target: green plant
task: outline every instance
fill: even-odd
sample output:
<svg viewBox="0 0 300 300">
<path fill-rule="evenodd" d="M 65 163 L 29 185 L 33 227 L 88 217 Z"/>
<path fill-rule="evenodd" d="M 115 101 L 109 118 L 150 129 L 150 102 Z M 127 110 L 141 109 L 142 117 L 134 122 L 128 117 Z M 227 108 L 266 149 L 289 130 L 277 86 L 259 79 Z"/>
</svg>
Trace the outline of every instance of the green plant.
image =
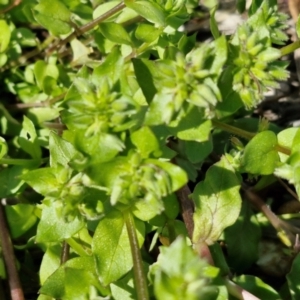
<svg viewBox="0 0 300 300">
<path fill-rule="evenodd" d="M 280 48 L 275 45 L 284 45 L 288 39 L 283 31 L 287 17 L 279 12 L 276 1 L 252 1 L 248 19 L 231 37 L 220 33 L 214 18 L 215 8 L 211 12 L 211 30 L 214 38 L 213 42 L 197 43 L 195 35 L 188 35 L 181 29 L 197 5 L 195 1 L 171 0 L 82 1 L 78 0 L 26 0 L 8 5 L 7 1 L 0 1 L 2 7 L 0 25 L 1 134 L 0 145 L 1 179 L 0 196 L 13 205 L 6 205 L 5 212 L 14 246 L 21 252 L 18 265 L 21 274 L 37 274 L 33 270 L 38 269 L 38 276 L 28 294 L 39 291 L 39 299 L 279 299 L 284 293 L 270 287 L 257 277 L 241 274 L 256 262 L 262 228 L 268 219 L 287 247 L 298 246 L 299 229 L 276 217 L 256 193 L 281 178 L 294 185 L 299 196 L 299 144 L 300 132 L 298 128 L 276 129 L 265 121 L 246 118 L 261 100 L 268 89 L 278 87 L 278 81 L 288 79 L 287 62 L 280 60 L 282 56 L 295 50 L 299 42 Z M 11 289 L 12 299 L 23 299 L 13 260 L 7 257 L 12 251 L 4 224 L 0 224 L 2 254 L 0 276 L 13 282 Z M 300 264 L 297 256 L 287 282 L 288 298 L 297 299 L 300 295 L 296 274 Z M 211 165 L 190 196 L 188 182 L 195 182 L 204 164 Z M 220 152 L 217 146 L 229 137 L 219 132 L 231 133 L 232 148 Z M 251 190 L 243 181 L 242 175 L 257 180 Z M 223 254 L 219 241 L 227 243 L 227 256 Z M 35 250 L 44 254 L 40 262 L 34 258 Z M 237 1 L 239 11 L 245 10 L 245 1 Z M 151 250 L 158 250 L 159 241 L 162 245 L 157 259 Z M 298 254 L 297 249 L 289 251 L 291 259 Z M 250 203 L 261 212 L 255 214 Z M 25 110 L 20 122 L 20 109 Z M 231 270 L 240 275 L 232 277 Z M 211 160 L 220 154 L 218 161 Z M 39 281 L 40 287 L 33 286 Z"/>
</svg>

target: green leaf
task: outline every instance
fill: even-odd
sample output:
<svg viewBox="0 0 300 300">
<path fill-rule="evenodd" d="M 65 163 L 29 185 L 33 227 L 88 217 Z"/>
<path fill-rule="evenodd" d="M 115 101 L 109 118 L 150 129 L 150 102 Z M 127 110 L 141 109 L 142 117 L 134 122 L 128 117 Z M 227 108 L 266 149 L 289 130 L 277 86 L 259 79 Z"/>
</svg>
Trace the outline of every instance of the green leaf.
<svg viewBox="0 0 300 300">
<path fill-rule="evenodd" d="M 214 38 L 215 39 L 216 39 L 220 37 L 220 33 L 218 27 L 218 25 L 215 18 L 215 13 L 217 9 L 217 6 L 215 6 L 210 12 L 210 29 L 212 34 Z"/>
<path fill-rule="evenodd" d="M 205 179 L 203 182 L 198 183 L 192 195 L 195 202 L 195 208 L 194 219 L 195 227 L 193 235 L 193 243 L 204 242 L 210 244 L 214 242 L 218 239 L 225 228 L 233 224 L 237 219 L 239 215 L 241 207 L 241 198 L 239 193 L 240 185 L 240 180 L 236 175 L 234 170 L 225 157 L 222 157 L 222 160 L 210 167 L 206 174 Z"/>
<path fill-rule="evenodd" d="M 126 0 L 125 2 L 126 6 L 130 8 L 136 12 L 148 21 L 158 25 L 163 26 L 165 25 L 165 14 L 163 8 L 156 3 L 154 2 L 146 1 L 140 0 L 142 1 L 134 1 Z"/>
<path fill-rule="evenodd" d="M 280 295 L 270 286 L 263 282 L 260 278 L 252 276 L 253 275 L 243 275 L 234 279 L 234 283 L 235 282 L 240 286 L 251 293 L 252 294 L 260 299 L 276 300 L 281 299 Z"/>
<path fill-rule="evenodd" d="M 99 82 L 104 79 L 102 78 L 107 78 L 111 80 L 113 85 L 114 84 L 120 79 L 121 72 L 119 70 L 123 68 L 124 60 L 124 59 L 121 54 L 119 47 L 114 47 L 100 66 L 96 67 L 93 72 L 93 81 L 95 81 L 96 85 L 98 80 Z"/>
<path fill-rule="evenodd" d="M 264 131 L 259 133 L 253 138 L 250 141 L 246 146 L 244 152 L 241 163 L 242 169 L 245 172 L 256 175 L 268 175 L 273 173 L 277 164 L 279 160 L 279 156 L 276 148 L 277 142 L 277 138 L 274 132 L 270 131 Z"/>
<path fill-rule="evenodd" d="M 208 277 L 205 273 L 206 266 L 206 262 L 200 259 L 186 243 L 182 236 L 174 241 L 169 247 L 160 247 L 160 253 L 158 257 L 157 263 L 153 265 L 150 272 L 153 276 L 155 298 L 159 300 L 170 299 L 189 299 L 193 300 L 202 299 L 217 299 L 212 295 L 216 296 L 218 292 L 216 287 L 210 288 L 207 284 Z"/>
<path fill-rule="evenodd" d="M 87 56 L 93 52 L 90 47 L 85 46 L 82 42 L 77 39 L 74 39 L 70 42 L 73 53 L 73 58 L 71 64 L 72 66 L 76 66 L 86 64 L 88 63 L 90 59 L 90 58 Z"/>
<path fill-rule="evenodd" d="M 0 190 L 0 197 L 3 198 L 8 196 L 13 195 L 20 191 L 24 183 L 24 182 L 21 178 L 22 174 L 27 170 L 23 167 L 18 165 L 7 168 L 6 168 L 0 171 L 0 183 L 1 181 Z"/>
<path fill-rule="evenodd" d="M 193 163 L 197 163 L 201 162 L 210 154 L 213 149 L 212 139 L 208 139 L 210 140 L 202 142 L 188 141 L 183 141 L 184 152 L 189 161 Z"/>
<path fill-rule="evenodd" d="M 199 142 L 208 141 L 212 125 L 210 120 L 204 120 L 203 112 L 196 107 L 194 107 L 184 116 L 176 127 L 168 127 L 170 131 L 173 135 L 176 135 L 179 139 L 183 140 Z"/>
<path fill-rule="evenodd" d="M 115 157 L 119 152 L 123 150 L 124 146 L 123 142 L 116 136 L 111 134 L 100 134 L 93 136 L 87 137 L 85 134 L 85 130 L 77 130 L 75 133 L 75 139 L 74 143 L 77 149 L 89 155 L 92 163 L 98 163 L 108 161 Z"/>
<path fill-rule="evenodd" d="M 232 267 L 236 273 L 241 273 L 248 269 L 253 264 L 257 261 L 258 257 L 258 247 L 261 236 L 261 232 L 260 227 L 254 215 L 253 214 L 248 202 L 243 202 L 242 209 L 240 215 L 235 223 L 231 226 L 225 229 L 225 240 L 227 245 L 228 255 L 228 262 L 231 269 Z"/>
<path fill-rule="evenodd" d="M 111 284 L 110 286 L 113 299 L 128 300 L 137 299 L 136 290 L 134 287 L 133 273 L 129 272 L 128 274 L 116 282 Z"/>
<path fill-rule="evenodd" d="M 157 73 L 157 68 L 156 68 L 154 63 L 150 61 L 143 59 L 132 59 L 134 70 L 138 83 L 141 88 L 146 99 L 149 105 L 157 92 L 157 90 L 154 83 L 154 77 Z"/>
<path fill-rule="evenodd" d="M 37 84 L 41 90 L 44 90 L 45 89 L 45 85 L 47 85 L 47 82 L 45 82 L 45 80 L 47 81 L 47 77 L 50 77 L 56 81 L 57 80 L 59 75 L 59 71 L 57 67 L 56 66 L 52 64 L 48 64 L 45 62 L 41 60 L 38 60 L 34 65 L 34 73 L 37 83 Z"/>
<path fill-rule="evenodd" d="M 109 11 L 115 7 L 120 4 L 121 1 L 117 1 L 113 0 L 113 1 L 106 2 L 101 4 L 96 7 L 93 12 L 93 19 L 95 19 L 101 16 Z M 104 21 L 105 22 L 111 22 L 115 20 L 116 18 L 120 13 L 120 12 L 116 14 L 115 14 Z"/>
<path fill-rule="evenodd" d="M 296 131 L 294 138 L 293 139 L 292 147 L 291 148 L 293 149 L 291 149 L 292 154 L 297 153 L 299 153 L 300 149 L 300 144 L 299 146 L 300 138 L 300 131 L 298 127 L 297 133 Z"/>
<path fill-rule="evenodd" d="M 43 195 L 47 195 L 50 192 L 58 191 L 59 187 L 58 188 L 58 183 L 55 172 L 55 169 L 51 168 L 43 168 L 41 169 L 37 169 L 30 171 L 20 177 L 25 181 L 25 182 L 32 186 L 33 189 L 39 193 Z"/>
<path fill-rule="evenodd" d="M 28 110 L 30 115 L 33 119 L 35 119 L 38 124 L 42 124 L 45 122 L 51 121 L 59 117 L 61 108 L 53 107 L 36 107 Z"/>
<path fill-rule="evenodd" d="M 0 159 L 4 157 L 7 153 L 8 151 L 8 147 L 6 142 L 4 138 L 0 137 Z"/>
<path fill-rule="evenodd" d="M 5 20 L 0 20 L 0 33 L 1 31 L 0 40 L 0 53 L 1 53 L 5 52 L 10 42 L 11 34 L 10 28 Z"/>
<path fill-rule="evenodd" d="M 49 136 L 49 140 L 50 160 L 50 166 L 52 167 L 56 167 L 60 165 L 67 167 L 70 161 L 78 152 L 71 143 L 63 139 L 55 133 L 51 132 Z"/>
<path fill-rule="evenodd" d="M 84 222 L 76 217 L 75 216 L 74 220 L 69 222 L 65 220 L 63 216 L 60 216 L 53 203 L 49 201 L 44 200 L 43 204 L 42 215 L 40 222 L 37 229 L 36 242 L 40 243 L 45 242 L 57 242 L 71 237 L 75 234 L 84 226 Z"/>
<path fill-rule="evenodd" d="M 171 163 L 158 160 L 154 159 L 147 159 L 143 162 L 146 164 L 152 164 L 157 166 L 161 168 L 167 172 L 170 177 L 171 181 L 171 191 L 176 191 L 186 184 L 188 180 L 187 176 L 185 171 L 179 167 Z"/>
<path fill-rule="evenodd" d="M 8 56 L 6 54 L 2 53 L 0 53 L 0 67 L 4 66 L 6 63 L 8 59 Z"/>
<path fill-rule="evenodd" d="M 12 237 L 13 238 L 17 238 L 21 236 L 25 233 L 35 224 L 37 220 L 37 216 L 34 214 L 35 208 L 33 205 L 25 204 L 18 204 L 16 205 L 10 206 L 6 206 L 5 208 L 6 216 Z"/>
<path fill-rule="evenodd" d="M 178 43 L 178 47 L 180 51 L 186 55 L 187 54 L 194 48 L 196 41 L 196 33 L 194 34 L 189 36 L 183 35 L 182 36 L 179 41 Z"/>
<path fill-rule="evenodd" d="M 132 257 L 129 239 L 123 214 L 121 212 L 114 210 L 107 215 L 99 222 L 93 238 L 92 247 L 96 262 L 97 271 L 100 279 L 104 286 L 108 285 L 108 284 L 117 280 L 127 273 L 133 267 Z M 143 242 L 144 224 L 135 220 L 138 229 L 137 234 L 140 246 Z"/>
<path fill-rule="evenodd" d="M 55 298 L 64 299 L 90 299 L 94 298 L 91 294 L 93 289 L 91 288 L 96 288 L 96 294 L 97 296 L 97 291 L 101 292 L 105 290 L 104 289 L 99 282 L 97 276 L 95 269 L 94 258 L 92 257 L 78 257 L 69 260 L 51 275 L 46 281 L 42 287 L 39 292 L 43 294 L 51 296 Z"/>
<path fill-rule="evenodd" d="M 64 3 L 58 0 L 40 0 L 40 3 L 35 6 L 33 10 L 34 16 L 37 22 L 49 30 L 55 35 L 59 35 L 66 34 L 70 32 L 72 28 L 69 23 L 71 14 L 67 7 L 64 4 Z"/>
<path fill-rule="evenodd" d="M 194 117 L 193 119 L 188 118 L 184 122 L 180 122 L 179 126 L 176 129 L 178 130 L 177 137 L 181 139 L 181 140 L 190 141 L 201 142 L 208 141 L 210 132 L 212 127 L 211 121 L 209 120 L 202 122 L 197 121 Z M 186 128 L 186 126 L 190 127 L 191 128 Z"/>
<path fill-rule="evenodd" d="M 245 10 L 246 8 L 246 0 L 237 0 L 236 6 L 238 11 L 242 14 Z"/>
<path fill-rule="evenodd" d="M 159 145 L 158 141 L 156 137 L 150 128 L 146 126 L 145 126 L 131 134 L 131 140 L 133 144 L 137 147 L 143 159 L 144 158 L 148 158 L 150 154 L 158 150 L 159 150 Z"/>
<path fill-rule="evenodd" d="M 300 37 L 300 20 L 299 15 L 296 23 L 296 30 L 298 38 Z"/>
<path fill-rule="evenodd" d="M 44 283 L 50 275 L 54 273 L 59 267 L 60 266 L 61 254 L 62 249 L 61 245 L 49 245 L 44 255 L 40 266 L 39 275 L 40 281 L 43 286 Z"/>
<path fill-rule="evenodd" d="M 291 270 L 287 275 L 287 280 L 291 296 L 293 300 L 295 300 L 299 299 L 300 295 L 300 290 L 298 278 L 298 275 L 300 271 L 300 257 L 299 253 L 298 253 L 293 262 Z"/>
<path fill-rule="evenodd" d="M 37 136 L 34 124 L 33 123 L 30 119 L 25 116 L 22 125 L 22 129 L 20 133 L 20 136 L 18 140 L 21 147 L 24 151 L 31 155 L 32 158 L 37 159 L 41 158 L 41 149 L 37 139 Z"/>
<path fill-rule="evenodd" d="M 13 38 L 17 40 L 19 44 L 25 47 L 32 47 L 37 46 L 36 37 L 34 33 L 30 30 L 26 28 L 17 28 L 17 29 L 13 31 Z"/>
<path fill-rule="evenodd" d="M 135 37 L 140 40 L 144 42 L 150 43 L 157 39 L 161 33 L 162 32 L 160 29 L 156 28 L 153 25 L 142 23 L 140 24 L 139 24 L 135 32 Z"/>
<path fill-rule="evenodd" d="M 143 221 L 148 221 L 153 218 L 160 215 L 161 213 L 164 209 L 162 202 L 157 200 L 153 198 L 147 201 L 139 201 L 134 205 L 133 212 L 134 216 L 139 219 Z"/>
<path fill-rule="evenodd" d="M 295 139 L 296 134 L 299 130 L 299 128 L 292 127 L 294 128 L 288 128 L 279 132 L 277 136 L 278 142 L 279 145 L 284 147 L 290 149 L 292 148 L 294 137 Z M 289 156 L 283 153 L 280 152 L 278 153 L 281 161 L 284 162 L 288 159 Z"/>
<path fill-rule="evenodd" d="M 122 25 L 115 23 L 101 23 L 100 25 L 99 23 L 99 28 L 104 37 L 113 42 L 120 44 L 130 45 L 132 44 L 131 39 L 129 35 Z"/>
</svg>

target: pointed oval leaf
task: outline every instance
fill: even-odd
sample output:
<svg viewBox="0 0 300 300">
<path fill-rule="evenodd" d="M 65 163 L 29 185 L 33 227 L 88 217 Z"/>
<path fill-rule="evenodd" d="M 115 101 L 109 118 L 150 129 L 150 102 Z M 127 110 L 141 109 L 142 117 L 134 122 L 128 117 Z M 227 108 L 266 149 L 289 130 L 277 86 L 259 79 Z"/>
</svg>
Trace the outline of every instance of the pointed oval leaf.
<svg viewBox="0 0 300 300">
<path fill-rule="evenodd" d="M 0 137 L 0 159 L 5 156 L 8 151 L 8 147 L 6 142 L 4 138 Z"/>
<path fill-rule="evenodd" d="M 148 158 L 151 153 L 159 149 L 159 143 L 156 137 L 150 128 L 146 126 L 145 126 L 131 134 L 131 140 L 133 144 L 137 147 L 141 154 L 142 158 Z"/>
<path fill-rule="evenodd" d="M 276 148 L 277 142 L 277 138 L 274 132 L 270 131 L 264 131 L 259 133 L 253 138 L 250 141 L 246 146 L 244 152 L 242 159 L 241 164 L 243 171 L 247 172 L 251 174 L 259 175 L 268 175 L 273 173 L 277 164 L 279 160 L 279 156 Z"/>
<path fill-rule="evenodd" d="M 125 1 L 126 6 L 137 12 L 140 15 L 147 20 L 158 25 L 163 26 L 165 25 L 165 14 L 163 8 L 161 7 L 157 4 L 153 2 L 147 1 L 127 1 L 129 0 Z"/>
<path fill-rule="evenodd" d="M 9 44 L 11 36 L 11 32 L 9 27 L 6 21 L 4 20 L 0 20 L 0 33 L 1 31 L 0 38 L 0 53 L 3 53 L 7 48 Z"/>
<path fill-rule="evenodd" d="M 257 261 L 258 257 L 258 247 L 261 236 L 261 230 L 259 224 L 256 219 L 255 215 L 252 213 L 251 208 L 248 202 L 243 202 L 241 214 L 235 223 L 231 226 L 225 229 L 225 238 L 228 249 L 228 260 L 230 268 L 233 268 L 235 272 L 241 273 L 248 269 L 251 265 Z"/>
<path fill-rule="evenodd" d="M 209 244 L 214 242 L 218 239 L 225 228 L 231 225 L 235 222 L 239 215 L 241 207 L 241 198 L 239 193 L 240 185 L 240 181 L 232 167 L 225 157 L 222 157 L 221 161 L 215 164 L 208 170 L 204 181 L 200 182 L 196 187 L 192 195 L 195 202 L 195 207 L 194 220 L 195 226 L 193 236 L 194 243 L 205 242 Z"/>
<path fill-rule="evenodd" d="M 67 34 L 71 31 L 71 27 L 69 24 L 71 13 L 62 1 L 54 0 L 40 0 L 40 3 L 35 6 L 33 10 L 34 16 L 37 22 L 49 30 L 55 35 Z"/>
<path fill-rule="evenodd" d="M 99 24 L 99 28 L 102 34 L 109 40 L 116 43 L 120 44 L 131 45 L 131 39 L 129 35 L 125 29 L 124 28 L 124 27 L 119 24 L 109 22 L 111 23 L 103 23 Z"/>
<path fill-rule="evenodd" d="M 53 167 L 57 167 L 58 165 L 59 164 L 66 167 L 71 159 L 75 156 L 76 153 L 78 153 L 72 144 L 67 141 L 63 139 L 55 133 L 51 131 L 49 138 L 50 161 L 50 166 Z"/>
<path fill-rule="evenodd" d="M 42 215 L 40 222 L 38 226 L 36 238 L 36 242 L 57 242 L 71 237 L 75 234 L 84 226 L 84 222 L 76 217 L 73 221 L 67 222 L 63 216 L 58 216 L 56 209 L 52 202 L 43 206 Z"/>
<path fill-rule="evenodd" d="M 298 278 L 300 270 L 300 255 L 298 252 L 298 254 L 294 260 L 292 266 L 291 270 L 287 275 L 287 280 L 292 300 L 296 300 L 299 299 L 300 295 L 299 279 Z"/>
<path fill-rule="evenodd" d="M 47 195 L 50 191 L 52 192 L 57 190 L 58 188 L 58 184 L 57 179 L 54 172 L 54 169 L 50 168 L 44 168 L 40 169 L 36 169 L 29 172 L 21 176 L 22 179 L 31 186 L 34 190 L 43 195 Z"/>
<path fill-rule="evenodd" d="M 97 270 L 101 281 L 105 286 L 117 280 L 128 272 L 133 267 L 132 257 L 129 239 L 123 214 L 120 212 L 115 210 L 110 213 L 103 219 L 99 222 L 93 238 L 92 247 L 95 258 Z M 137 236 L 140 246 L 143 242 L 143 232 L 144 223 L 137 220 L 135 220 L 136 225 L 140 229 L 137 233 Z"/>
<path fill-rule="evenodd" d="M 33 205 L 27 204 L 18 204 L 16 205 L 10 206 L 6 206 L 5 210 L 8 223 L 8 224 L 10 228 L 10 232 L 13 238 L 17 238 L 21 236 L 26 232 L 35 224 L 37 220 L 37 216 L 34 213 L 35 208 Z"/>
</svg>

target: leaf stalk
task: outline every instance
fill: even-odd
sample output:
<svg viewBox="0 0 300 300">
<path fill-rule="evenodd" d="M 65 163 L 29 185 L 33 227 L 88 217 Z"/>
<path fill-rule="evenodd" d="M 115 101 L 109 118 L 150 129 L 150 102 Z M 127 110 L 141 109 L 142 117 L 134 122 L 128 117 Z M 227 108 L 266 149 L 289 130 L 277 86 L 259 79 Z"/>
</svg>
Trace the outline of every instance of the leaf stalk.
<svg viewBox="0 0 300 300">
<path fill-rule="evenodd" d="M 248 140 L 251 140 L 257 133 L 250 132 L 225 123 L 221 122 L 217 120 L 213 119 L 212 122 L 213 125 L 225 131 L 233 134 L 239 136 Z M 291 150 L 278 144 L 276 146 L 275 144 L 275 149 L 279 152 L 289 155 L 291 154 Z"/>
</svg>

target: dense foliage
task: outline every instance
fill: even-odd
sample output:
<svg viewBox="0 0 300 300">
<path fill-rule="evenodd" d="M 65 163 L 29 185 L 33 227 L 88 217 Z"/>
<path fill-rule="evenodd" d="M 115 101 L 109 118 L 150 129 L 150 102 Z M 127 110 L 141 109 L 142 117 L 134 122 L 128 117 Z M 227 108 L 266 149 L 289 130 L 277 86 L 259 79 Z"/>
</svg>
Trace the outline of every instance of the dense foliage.
<svg viewBox="0 0 300 300">
<path fill-rule="evenodd" d="M 26 0 L 12 2 L 0 0 L 0 91 L 1 95 L 0 114 L 1 131 L 0 146 L 1 177 L 0 193 L 17 259 L 18 269 L 26 299 L 163 299 L 299 299 L 300 293 L 297 275 L 300 264 L 298 236 L 300 229 L 274 215 L 257 194 L 279 180 L 287 182 L 300 194 L 300 132 L 298 128 L 282 129 L 265 121 L 249 117 L 269 89 L 278 88 L 279 82 L 288 79 L 287 61 L 280 58 L 298 48 L 297 41 L 285 47 L 288 38 L 285 32 L 287 16 L 278 11 L 277 0 L 253 0 L 248 11 L 248 19 L 229 37 L 219 31 L 215 17 L 215 6 L 210 10 L 210 24 L 213 40 L 198 43 L 195 34 L 186 34 L 183 25 L 197 14 L 198 0 L 111 0 Z M 284 248 L 285 260 L 289 262 L 284 277 L 294 262 L 281 289 L 269 286 L 259 276 L 247 275 L 253 265 L 263 265 L 258 256 L 262 241 L 262 231 L 271 224 L 275 228 Z M 2 279 L 13 276 L 8 269 L 15 262 L 6 256 L 5 226 L 0 222 L 2 249 L 0 275 Z M 240 12 L 245 12 L 245 1 L 239 0 L 236 5 Z M 285 220 L 298 216 L 286 214 Z"/>
</svg>

